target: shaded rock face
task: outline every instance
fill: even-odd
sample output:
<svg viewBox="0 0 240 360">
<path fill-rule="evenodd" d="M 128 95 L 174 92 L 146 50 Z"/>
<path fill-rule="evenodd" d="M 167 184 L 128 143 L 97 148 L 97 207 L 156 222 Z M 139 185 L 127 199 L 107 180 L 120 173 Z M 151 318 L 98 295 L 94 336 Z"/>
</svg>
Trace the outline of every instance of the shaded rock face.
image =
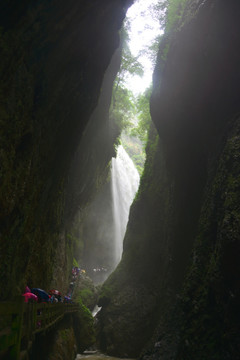
<svg viewBox="0 0 240 360">
<path fill-rule="evenodd" d="M 119 43 L 118 33 L 127 9 L 131 1 L 120 0 L 99 2 L 95 1 L 68 2 L 62 1 L 27 1 L 21 2 L 10 0 L 0 4 L 0 19 L 1 23 L 0 40 L 1 53 L 0 66 L 1 75 L 0 106 L 1 122 L 0 126 L 1 148 L 1 188 L 0 193 L 1 253 L 1 299 L 21 291 L 24 283 L 28 282 L 30 286 L 48 287 L 51 281 L 55 255 L 58 245 L 59 234 L 63 227 L 66 180 L 72 159 L 90 117 L 97 103 L 104 74 Z M 112 149 L 109 155 L 111 159 Z"/>
<path fill-rule="evenodd" d="M 111 159 L 115 152 L 113 146 L 119 133 L 119 129 L 109 119 L 108 113 L 111 101 L 113 83 L 121 62 L 121 43 L 119 47 L 115 52 L 107 69 L 104 76 L 98 103 L 92 114 L 81 138 L 80 143 L 74 155 L 69 172 L 68 181 L 65 193 L 64 216 L 65 224 L 61 236 L 59 236 L 54 268 L 53 273 L 53 278 L 56 279 L 56 286 L 53 281 L 53 287 L 59 286 L 62 278 L 65 278 L 64 274 L 69 273 L 71 269 L 71 262 L 69 267 L 63 266 L 63 260 L 67 258 L 75 258 L 83 268 L 89 270 L 86 266 L 89 262 L 89 256 L 94 258 L 94 252 L 95 242 L 93 245 L 86 233 L 87 220 L 89 216 L 93 216 L 94 202 L 104 202 L 103 209 L 111 209 L 109 189 L 110 163 Z M 96 231 L 98 230 L 94 223 L 90 226 Z M 103 252 L 107 249 L 101 244 Z M 96 221 L 100 222 L 102 220 L 97 217 Z M 97 250 L 97 259 L 99 254 L 99 247 Z M 91 271 L 95 267 L 90 266 Z M 110 214 L 109 210 L 106 215 Z"/>
<path fill-rule="evenodd" d="M 238 21 L 240 6 L 237 1 L 220 1 L 191 2 L 185 10 L 185 16 L 172 32 L 166 35 L 161 44 L 154 76 L 154 83 L 151 101 L 151 113 L 156 130 L 152 129 L 147 149 L 147 159 L 137 198 L 131 209 L 128 227 L 124 242 L 123 259 L 116 271 L 105 283 L 99 301 L 103 307 L 99 315 L 99 343 L 103 350 L 123 356 L 139 356 L 143 359 L 239 359 L 239 317 L 237 309 L 240 301 L 238 273 L 239 267 L 235 253 L 239 248 L 239 117 L 240 103 L 238 87 L 239 83 L 240 37 Z"/>
<path fill-rule="evenodd" d="M 42 334 L 35 339 L 30 357 L 30 359 L 46 359 L 53 360 L 57 359 L 64 360 L 75 359 L 77 353 L 83 353 L 88 348 L 94 344 L 95 340 L 93 326 L 93 319 L 90 312 L 81 305 L 81 310 L 73 315 L 65 316 L 55 327 L 46 334 Z"/>
<path fill-rule="evenodd" d="M 61 359 L 61 360 L 74 359 L 77 353 L 77 334 L 73 324 L 73 320 L 70 316 L 61 322 L 53 331 L 48 332 L 47 336 L 43 336 L 37 337 L 32 350 L 31 359 L 35 359 L 37 360 L 45 358 L 50 360 Z"/>
<path fill-rule="evenodd" d="M 71 164 L 69 180 L 67 190 L 65 213 L 65 218 L 72 218 L 79 208 L 80 203 L 82 208 L 96 196 L 97 191 L 93 190 L 99 190 L 106 180 L 106 175 L 108 175 L 109 167 L 105 165 L 108 164 L 115 152 L 113 145 L 119 133 L 119 129 L 109 119 L 109 109 L 111 102 L 113 82 L 119 70 L 121 62 L 122 45 L 120 45 L 114 53 L 106 72 L 105 72 L 97 105 L 93 112 L 85 129 L 78 147 Z M 90 198 L 89 194 L 93 195 Z"/>
</svg>

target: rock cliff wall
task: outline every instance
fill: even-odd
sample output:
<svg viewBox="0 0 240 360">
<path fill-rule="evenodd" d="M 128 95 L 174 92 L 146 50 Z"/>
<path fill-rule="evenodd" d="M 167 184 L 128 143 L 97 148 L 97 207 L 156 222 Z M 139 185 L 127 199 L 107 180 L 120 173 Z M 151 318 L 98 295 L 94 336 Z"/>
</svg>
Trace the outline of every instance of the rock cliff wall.
<svg viewBox="0 0 240 360">
<path fill-rule="evenodd" d="M 124 247 L 123 259 L 115 272 L 104 285 L 99 302 L 103 307 L 99 315 L 99 343 L 103 350 L 123 356 L 137 356 L 141 353 L 141 359 L 239 359 L 239 317 L 237 309 L 240 302 L 237 253 L 239 249 L 239 113 L 240 108 L 239 87 L 240 34 L 239 25 L 240 4 L 236 1 L 213 0 L 183 2 L 185 6 L 183 16 L 164 37 L 161 43 L 153 79 L 154 84 L 151 102 L 151 113 L 156 129 L 152 128 L 147 149 L 147 159 L 137 199 L 132 207 Z"/>
<path fill-rule="evenodd" d="M 7 298 L 22 291 L 25 284 L 48 288 L 52 280 L 55 254 L 58 248 L 62 258 L 72 244 L 68 244 L 63 231 L 64 219 L 68 218 L 65 206 L 65 192 L 71 163 L 90 117 L 97 104 L 102 84 L 104 74 L 119 43 L 118 33 L 127 9 L 131 1 L 127 0 L 101 1 L 36 1 L 20 1 L 8 0 L 0 4 L 0 40 L 1 54 L 0 65 L 1 77 L 0 98 L 1 176 L 0 195 L 1 247 L 0 252 L 1 274 L 0 284 L 1 298 Z M 69 259 L 63 258 L 63 268 L 67 269 Z M 86 173 L 88 169 L 83 168 L 81 173 Z"/>
</svg>

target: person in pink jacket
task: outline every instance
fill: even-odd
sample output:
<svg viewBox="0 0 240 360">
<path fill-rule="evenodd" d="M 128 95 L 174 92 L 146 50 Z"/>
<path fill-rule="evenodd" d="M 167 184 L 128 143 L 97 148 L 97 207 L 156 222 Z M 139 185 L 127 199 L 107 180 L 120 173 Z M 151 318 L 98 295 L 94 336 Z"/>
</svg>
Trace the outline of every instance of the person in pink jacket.
<svg viewBox="0 0 240 360">
<path fill-rule="evenodd" d="M 23 297 L 24 295 L 24 302 L 27 303 L 30 301 L 28 300 L 36 301 L 37 303 L 37 299 L 38 299 L 36 295 L 32 293 L 28 286 L 26 286 L 25 291 L 22 295 Z"/>
</svg>

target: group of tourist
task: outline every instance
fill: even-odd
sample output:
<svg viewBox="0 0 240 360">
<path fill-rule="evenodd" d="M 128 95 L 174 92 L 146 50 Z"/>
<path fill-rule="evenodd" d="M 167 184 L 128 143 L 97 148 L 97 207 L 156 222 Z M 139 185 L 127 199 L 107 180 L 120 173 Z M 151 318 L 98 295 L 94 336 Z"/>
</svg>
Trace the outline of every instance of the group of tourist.
<svg viewBox="0 0 240 360">
<path fill-rule="evenodd" d="M 64 299 L 61 294 L 58 290 L 51 290 L 47 293 L 46 291 L 39 288 L 34 288 L 30 289 L 27 285 L 24 292 L 22 295 L 23 297 L 24 295 L 24 302 L 27 303 L 31 302 L 46 303 L 51 303 L 64 302 Z"/>
<path fill-rule="evenodd" d="M 27 303 L 31 302 L 46 303 L 56 303 L 60 302 L 67 303 L 71 303 L 72 301 L 72 296 L 75 285 L 75 283 L 77 279 L 80 274 L 85 274 L 85 270 L 81 270 L 80 268 L 76 266 L 72 268 L 72 280 L 69 286 L 69 289 L 66 296 L 62 296 L 61 292 L 55 289 L 53 289 L 48 292 L 39 288 L 32 288 L 30 289 L 27 285 L 24 292 L 21 296 L 24 296 L 24 302 Z"/>
</svg>

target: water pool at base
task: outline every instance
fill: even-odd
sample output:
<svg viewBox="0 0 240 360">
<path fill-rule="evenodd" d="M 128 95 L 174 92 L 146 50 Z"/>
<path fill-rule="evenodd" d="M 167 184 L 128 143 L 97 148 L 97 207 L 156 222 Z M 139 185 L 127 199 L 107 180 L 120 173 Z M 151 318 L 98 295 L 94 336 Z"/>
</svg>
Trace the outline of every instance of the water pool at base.
<svg viewBox="0 0 240 360">
<path fill-rule="evenodd" d="M 85 360 L 83 359 L 90 360 L 133 360 L 135 359 L 124 358 L 120 358 L 108 356 L 100 353 L 96 351 L 97 352 L 90 352 L 92 351 L 87 352 L 87 351 L 83 354 L 78 354 L 75 360 Z"/>
</svg>

